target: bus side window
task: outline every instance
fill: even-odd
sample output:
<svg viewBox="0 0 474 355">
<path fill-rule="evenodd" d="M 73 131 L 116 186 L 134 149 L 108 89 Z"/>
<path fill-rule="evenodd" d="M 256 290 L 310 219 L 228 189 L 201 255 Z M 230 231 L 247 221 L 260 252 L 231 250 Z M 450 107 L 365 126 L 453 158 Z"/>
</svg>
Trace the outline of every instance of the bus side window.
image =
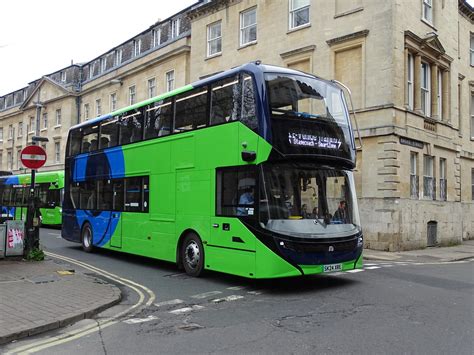
<svg viewBox="0 0 474 355">
<path fill-rule="evenodd" d="M 142 209 L 142 202 L 141 204 L 142 196 L 142 177 L 134 177 L 125 179 L 126 194 L 125 195 L 125 211 L 136 212 L 140 212 Z"/>
<path fill-rule="evenodd" d="M 83 132 L 82 143 L 82 147 L 81 152 L 84 153 L 93 151 L 98 149 L 98 137 L 99 127 L 100 126 L 97 125 L 90 127 L 85 127 Z"/>
<path fill-rule="evenodd" d="M 113 204 L 113 185 L 111 179 L 106 179 L 108 180 L 99 180 L 98 183 L 98 209 L 101 210 L 106 210 L 108 211 L 112 210 Z"/>
<path fill-rule="evenodd" d="M 247 74 L 243 74 L 242 91 L 242 105 L 241 120 L 245 125 L 254 130 L 258 127 L 258 122 L 255 109 L 256 107 L 254 89 L 253 81 L 251 76 Z"/>
<path fill-rule="evenodd" d="M 149 139 L 169 135 L 171 130 L 172 120 L 172 98 L 156 102 L 147 107 L 146 111 L 145 126 L 145 139 Z"/>
<path fill-rule="evenodd" d="M 69 137 L 70 144 L 69 147 L 68 156 L 72 156 L 80 153 L 81 147 L 82 132 L 78 129 L 71 131 Z"/>
<path fill-rule="evenodd" d="M 79 190 L 79 198 L 80 202 L 79 207 L 80 209 L 89 210 L 97 210 L 97 196 L 96 181 L 86 181 L 79 184 L 80 189 Z"/>
<path fill-rule="evenodd" d="M 239 104 L 240 100 L 238 99 L 239 95 L 239 82 L 238 77 L 234 76 L 217 82 L 213 84 L 211 92 L 212 93 L 211 104 L 211 125 L 214 125 L 231 121 L 237 120 L 239 115 Z"/>
<path fill-rule="evenodd" d="M 243 166 L 234 168 L 218 169 L 216 176 L 217 180 L 216 183 L 217 189 L 216 194 L 217 198 L 216 215 L 227 216 L 255 216 L 256 176 L 255 166 Z"/>
<path fill-rule="evenodd" d="M 137 110 L 131 110 L 123 114 L 123 115 L 120 119 L 120 144 L 126 144 L 135 142 L 143 140 L 143 115 L 141 110 L 135 109 Z"/>
<path fill-rule="evenodd" d="M 111 118 L 104 121 L 101 124 L 100 144 L 99 149 L 102 149 L 115 146 L 118 144 L 119 125 L 118 124 L 118 116 Z"/>
<path fill-rule="evenodd" d="M 208 92 L 207 87 L 192 90 L 177 97 L 176 102 L 175 123 L 174 132 L 177 133 L 191 130 L 207 126 L 208 120 L 208 99 L 207 101 Z"/>
<path fill-rule="evenodd" d="M 2 205 L 5 206 L 11 206 L 11 190 L 12 190 L 10 186 L 5 186 L 4 191 L 3 189 L 2 200 Z"/>
<path fill-rule="evenodd" d="M 80 187 L 79 183 L 71 183 L 70 188 L 70 196 L 72 201 L 73 207 L 73 208 L 78 209 L 80 208 Z"/>
<path fill-rule="evenodd" d="M 22 205 L 23 207 L 23 198 L 24 188 L 20 187 L 21 188 L 15 188 L 14 190 L 14 194 L 15 206 L 21 207 Z"/>
</svg>

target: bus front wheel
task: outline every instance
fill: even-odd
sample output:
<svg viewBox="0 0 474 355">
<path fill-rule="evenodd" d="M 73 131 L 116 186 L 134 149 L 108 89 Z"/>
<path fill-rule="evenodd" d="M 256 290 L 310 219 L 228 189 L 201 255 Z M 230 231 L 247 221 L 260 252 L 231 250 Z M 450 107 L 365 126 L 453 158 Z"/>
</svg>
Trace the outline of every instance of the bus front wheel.
<svg viewBox="0 0 474 355">
<path fill-rule="evenodd" d="M 191 276 L 197 277 L 201 275 L 204 268 L 204 251 L 202 243 L 198 235 L 194 233 L 189 233 L 185 238 L 182 244 L 181 249 L 181 257 L 182 263 L 187 274 Z"/>
<path fill-rule="evenodd" d="M 82 247 L 84 251 L 89 253 L 93 251 L 92 236 L 93 236 L 91 224 L 87 223 L 83 226 L 81 236 Z"/>
</svg>

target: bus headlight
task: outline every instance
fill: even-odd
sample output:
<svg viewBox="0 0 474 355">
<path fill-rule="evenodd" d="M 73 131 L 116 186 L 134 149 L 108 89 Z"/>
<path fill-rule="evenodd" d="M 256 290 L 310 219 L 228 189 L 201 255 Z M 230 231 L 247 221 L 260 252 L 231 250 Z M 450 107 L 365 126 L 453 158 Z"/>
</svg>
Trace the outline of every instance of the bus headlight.
<svg viewBox="0 0 474 355">
<path fill-rule="evenodd" d="M 361 235 L 359 238 L 358 236 L 357 247 L 359 248 L 363 246 L 363 238 Z"/>
</svg>

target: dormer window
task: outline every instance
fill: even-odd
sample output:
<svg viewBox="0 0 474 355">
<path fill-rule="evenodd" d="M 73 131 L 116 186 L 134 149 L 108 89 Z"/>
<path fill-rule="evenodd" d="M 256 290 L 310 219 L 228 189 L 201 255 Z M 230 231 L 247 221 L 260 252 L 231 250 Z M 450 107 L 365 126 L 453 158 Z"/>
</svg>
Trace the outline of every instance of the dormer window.
<svg viewBox="0 0 474 355">
<path fill-rule="evenodd" d="M 63 70 L 60 74 L 60 81 L 62 82 L 66 82 L 66 72 L 64 71 Z"/>
<path fill-rule="evenodd" d="M 171 37 L 174 38 L 178 37 L 180 33 L 180 18 L 175 18 L 177 19 L 172 20 L 171 25 Z"/>
<path fill-rule="evenodd" d="M 133 41 L 134 47 L 134 56 L 136 57 L 140 55 L 141 51 L 141 39 L 137 39 L 139 40 L 135 40 Z"/>
</svg>

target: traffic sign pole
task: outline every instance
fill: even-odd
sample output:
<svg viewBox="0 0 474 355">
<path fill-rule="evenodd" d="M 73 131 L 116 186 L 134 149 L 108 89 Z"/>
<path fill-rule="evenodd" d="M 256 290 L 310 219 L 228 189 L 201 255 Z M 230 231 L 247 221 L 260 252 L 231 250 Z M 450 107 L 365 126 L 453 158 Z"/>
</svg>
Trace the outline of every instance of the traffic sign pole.
<svg viewBox="0 0 474 355">
<path fill-rule="evenodd" d="M 46 153 L 42 147 L 38 146 L 33 141 L 33 144 L 24 148 L 21 152 L 21 161 L 24 166 L 31 169 L 31 181 L 29 193 L 27 213 L 26 224 L 26 235 L 24 255 L 28 256 L 30 252 L 36 248 L 39 248 L 39 222 L 37 225 L 33 224 L 36 211 L 39 211 L 39 206 L 37 206 L 35 195 L 35 179 L 36 169 L 42 167 L 46 161 Z"/>
</svg>

